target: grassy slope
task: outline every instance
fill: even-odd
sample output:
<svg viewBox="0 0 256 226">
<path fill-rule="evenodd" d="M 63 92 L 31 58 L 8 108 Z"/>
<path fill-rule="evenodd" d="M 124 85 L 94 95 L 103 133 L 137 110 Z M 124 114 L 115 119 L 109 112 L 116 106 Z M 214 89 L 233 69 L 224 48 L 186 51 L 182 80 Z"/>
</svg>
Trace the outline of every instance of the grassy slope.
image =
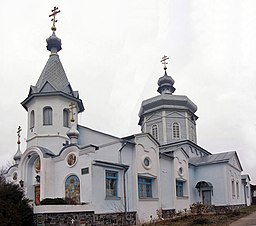
<svg viewBox="0 0 256 226">
<path fill-rule="evenodd" d="M 169 220 L 165 220 L 153 223 L 147 224 L 142 224 L 142 226 L 171 226 L 198 226 L 202 225 L 213 226 L 226 226 L 242 217 L 244 217 L 255 211 L 256 211 L 256 206 L 254 205 L 255 206 L 251 206 L 240 209 L 240 211 L 237 211 L 224 214 L 211 214 L 197 215 L 193 215 L 185 216 L 180 218 Z"/>
</svg>

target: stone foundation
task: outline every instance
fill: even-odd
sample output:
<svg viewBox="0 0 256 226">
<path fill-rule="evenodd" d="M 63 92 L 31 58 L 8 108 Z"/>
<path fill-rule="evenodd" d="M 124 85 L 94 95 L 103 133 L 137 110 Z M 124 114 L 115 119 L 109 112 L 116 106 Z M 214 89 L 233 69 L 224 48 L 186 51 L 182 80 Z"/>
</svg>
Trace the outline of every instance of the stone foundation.
<svg viewBox="0 0 256 226">
<path fill-rule="evenodd" d="M 162 218 L 166 219 L 171 218 L 174 216 L 176 211 L 174 210 L 176 209 L 162 209 Z"/>
<path fill-rule="evenodd" d="M 218 206 L 212 206 L 214 211 L 219 213 L 223 213 L 231 211 L 238 210 L 243 207 L 245 207 L 245 204 L 242 204 L 238 205 L 234 205 Z"/>
<path fill-rule="evenodd" d="M 131 212 L 127 213 L 127 222 L 125 225 L 125 214 L 123 213 L 112 213 L 100 214 L 96 214 L 93 212 L 74 212 L 70 213 L 47 213 L 39 214 L 39 213 L 34 215 L 34 221 L 36 226 L 53 226 L 57 225 L 68 226 L 68 225 L 75 226 L 107 226 L 105 225 L 112 226 L 132 226 L 136 224 L 136 212 Z"/>
</svg>

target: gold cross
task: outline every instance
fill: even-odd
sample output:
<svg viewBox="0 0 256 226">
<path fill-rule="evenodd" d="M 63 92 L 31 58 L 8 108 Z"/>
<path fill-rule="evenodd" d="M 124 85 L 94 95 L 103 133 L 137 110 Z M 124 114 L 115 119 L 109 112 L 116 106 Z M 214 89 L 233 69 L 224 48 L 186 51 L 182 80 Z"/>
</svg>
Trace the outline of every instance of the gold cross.
<svg viewBox="0 0 256 226">
<path fill-rule="evenodd" d="M 60 10 L 57 9 L 59 8 L 55 6 L 53 10 L 51 10 L 52 12 L 51 16 L 50 14 L 49 17 L 54 17 L 50 20 L 53 21 L 53 26 L 51 28 L 52 31 L 56 31 L 55 22 L 56 24 L 57 20 L 55 18 L 58 13 L 60 13 Z"/>
<path fill-rule="evenodd" d="M 18 128 L 17 135 L 18 133 L 18 139 L 17 144 L 18 144 L 22 143 L 20 141 L 20 136 L 21 138 L 20 133 L 22 130 L 20 125 Z"/>
<path fill-rule="evenodd" d="M 75 120 L 73 116 L 74 116 L 74 114 L 73 109 L 77 107 L 76 106 L 74 103 L 72 103 L 68 106 L 70 107 L 71 115 L 71 120 L 69 121 L 74 122 L 75 122 Z"/>
<path fill-rule="evenodd" d="M 160 61 L 163 65 L 164 63 L 164 70 L 168 69 L 167 68 L 167 66 L 165 66 L 169 63 L 165 61 L 169 59 L 170 58 L 164 55 L 162 58 L 162 60 Z"/>
</svg>

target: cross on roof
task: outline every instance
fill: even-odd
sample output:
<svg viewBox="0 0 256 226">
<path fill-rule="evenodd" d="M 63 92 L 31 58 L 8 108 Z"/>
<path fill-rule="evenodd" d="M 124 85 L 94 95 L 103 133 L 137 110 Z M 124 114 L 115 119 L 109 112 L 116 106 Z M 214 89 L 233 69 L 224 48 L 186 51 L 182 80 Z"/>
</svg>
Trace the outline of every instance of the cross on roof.
<svg viewBox="0 0 256 226">
<path fill-rule="evenodd" d="M 165 66 L 169 63 L 167 62 L 166 61 L 170 58 L 164 55 L 162 58 L 162 60 L 160 61 L 163 65 L 164 63 L 164 70 L 168 69 L 167 68 L 167 66 Z"/>
<path fill-rule="evenodd" d="M 54 22 L 53 23 L 52 28 L 51 26 L 52 31 L 56 31 L 55 22 L 56 24 L 57 20 L 55 18 L 58 13 L 60 13 L 60 10 L 57 9 L 59 8 L 55 6 L 53 10 L 51 10 L 52 12 L 53 13 L 48 16 L 50 17 L 54 17 L 50 20 Z"/>
<path fill-rule="evenodd" d="M 20 141 L 20 136 L 21 138 L 20 133 L 22 130 L 20 125 L 18 128 L 17 135 L 18 135 L 18 139 L 17 144 L 18 144 L 22 143 Z"/>
</svg>

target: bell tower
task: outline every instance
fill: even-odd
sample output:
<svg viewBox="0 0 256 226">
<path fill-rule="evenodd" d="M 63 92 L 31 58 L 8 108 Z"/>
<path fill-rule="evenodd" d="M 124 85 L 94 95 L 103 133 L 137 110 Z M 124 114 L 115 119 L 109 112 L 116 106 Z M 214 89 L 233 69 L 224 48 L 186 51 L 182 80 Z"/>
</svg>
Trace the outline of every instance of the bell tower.
<svg viewBox="0 0 256 226">
<path fill-rule="evenodd" d="M 77 118 L 79 113 L 84 111 L 84 107 L 81 98 L 80 100 L 78 91 L 73 91 L 73 90 L 69 82 L 59 57 L 58 53 L 61 49 L 61 40 L 56 35 L 56 15 L 60 12 L 57 7 L 54 7 L 51 15 L 53 23 L 51 30 L 52 30 L 52 35 L 46 40 L 47 44 L 47 50 L 51 52 L 48 60 L 35 86 L 31 86 L 29 92 L 28 97 L 20 104 L 27 110 L 28 114 L 27 143 L 27 148 L 34 146 L 40 146 L 48 149 L 57 154 L 63 148 L 63 144 L 71 143 L 67 133 L 71 127 L 70 120 L 74 119 L 73 127 L 77 127 Z"/>
</svg>

